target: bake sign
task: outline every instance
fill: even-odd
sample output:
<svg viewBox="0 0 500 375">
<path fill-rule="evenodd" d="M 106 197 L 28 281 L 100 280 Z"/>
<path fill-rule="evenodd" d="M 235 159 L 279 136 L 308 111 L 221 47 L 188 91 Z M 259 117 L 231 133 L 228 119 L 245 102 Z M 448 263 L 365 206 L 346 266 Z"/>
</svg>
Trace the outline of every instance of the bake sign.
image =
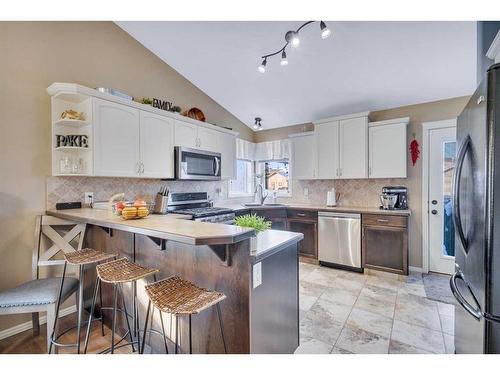
<svg viewBox="0 0 500 375">
<path fill-rule="evenodd" d="M 88 140 L 88 136 L 86 135 L 56 135 L 56 147 L 76 147 L 87 148 L 89 147 Z"/>
<path fill-rule="evenodd" d="M 163 109 L 161 110 L 171 111 L 173 106 L 173 103 L 168 101 L 164 101 L 156 98 L 153 98 L 152 102 L 152 106 L 156 108 Z"/>
</svg>

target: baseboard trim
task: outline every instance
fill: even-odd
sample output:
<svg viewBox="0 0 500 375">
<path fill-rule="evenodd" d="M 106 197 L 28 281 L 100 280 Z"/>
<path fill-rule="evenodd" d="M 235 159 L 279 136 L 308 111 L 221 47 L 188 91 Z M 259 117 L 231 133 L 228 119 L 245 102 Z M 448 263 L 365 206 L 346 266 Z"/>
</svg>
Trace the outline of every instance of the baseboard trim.
<svg viewBox="0 0 500 375">
<path fill-rule="evenodd" d="M 32 329 L 32 320 L 28 321 L 1 331 L 0 332 L 0 340 L 4 339 L 22 332 Z M 76 305 L 73 305 L 66 308 L 60 310 L 59 314 L 61 317 L 77 312 Z M 45 315 L 44 316 L 40 316 L 39 321 L 40 325 L 46 323 L 47 319 Z"/>
<path fill-rule="evenodd" d="M 423 269 L 420 267 L 409 266 L 409 271 L 421 273 L 423 273 Z"/>
</svg>

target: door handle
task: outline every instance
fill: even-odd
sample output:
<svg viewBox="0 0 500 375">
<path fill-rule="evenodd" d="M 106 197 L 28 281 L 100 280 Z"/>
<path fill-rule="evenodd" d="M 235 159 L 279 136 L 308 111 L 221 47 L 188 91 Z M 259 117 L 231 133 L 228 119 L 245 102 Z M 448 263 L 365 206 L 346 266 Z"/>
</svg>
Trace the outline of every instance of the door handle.
<svg viewBox="0 0 500 375">
<path fill-rule="evenodd" d="M 439 212 L 438 211 L 434 209 L 434 210 L 431 211 L 432 214 L 435 215 Z"/>
<path fill-rule="evenodd" d="M 452 292 L 456 299 L 463 308 L 471 315 L 477 320 L 479 321 L 483 315 L 480 306 L 471 289 L 467 282 L 465 280 L 462 271 L 458 268 L 455 272 L 450 279 L 450 287 Z M 473 307 L 463 296 L 457 287 L 456 282 L 460 278 L 465 284 L 469 290 L 474 299 L 476 304 L 479 307 Z"/>
<path fill-rule="evenodd" d="M 459 150 L 455 172 L 453 176 L 453 214 L 454 224 L 465 252 L 468 253 L 467 244 L 467 240 L 464 233 L 462 225 L 460 210 L 460 186 L 461 174 L 466 154 L 470 146 L 471 140 L 470 136 L 468 134 Z"/>
</svg>

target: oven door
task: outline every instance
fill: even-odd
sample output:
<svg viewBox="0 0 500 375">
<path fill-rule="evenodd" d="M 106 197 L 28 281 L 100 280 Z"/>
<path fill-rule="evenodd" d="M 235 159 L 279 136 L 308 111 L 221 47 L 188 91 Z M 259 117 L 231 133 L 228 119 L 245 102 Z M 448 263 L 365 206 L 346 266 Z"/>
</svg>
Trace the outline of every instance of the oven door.
<svg viewBox="0 0 500 375">
<path fill-rule="evenodd" d="M 176 147 L 175 157 L 176 169 L 176 179 L 181 180 L 221 180 L 221 154 L 202 150 L 180 147 Z"/>
</svg>

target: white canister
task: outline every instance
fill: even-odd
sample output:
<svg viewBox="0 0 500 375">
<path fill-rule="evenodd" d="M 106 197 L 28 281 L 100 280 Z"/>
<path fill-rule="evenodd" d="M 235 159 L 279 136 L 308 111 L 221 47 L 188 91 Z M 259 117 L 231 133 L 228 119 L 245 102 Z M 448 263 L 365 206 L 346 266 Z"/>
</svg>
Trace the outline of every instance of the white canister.
<svg viewBox="0 0 500 375">
<path fill-rule="evenodd" d="M 336 206 L 337 204 L 336 197 L 336 193 L 334 188 L 331 189 L 331 190 L 327 192 L 327 201 L 326 205 L 329 206 Z"/>
</svg>

